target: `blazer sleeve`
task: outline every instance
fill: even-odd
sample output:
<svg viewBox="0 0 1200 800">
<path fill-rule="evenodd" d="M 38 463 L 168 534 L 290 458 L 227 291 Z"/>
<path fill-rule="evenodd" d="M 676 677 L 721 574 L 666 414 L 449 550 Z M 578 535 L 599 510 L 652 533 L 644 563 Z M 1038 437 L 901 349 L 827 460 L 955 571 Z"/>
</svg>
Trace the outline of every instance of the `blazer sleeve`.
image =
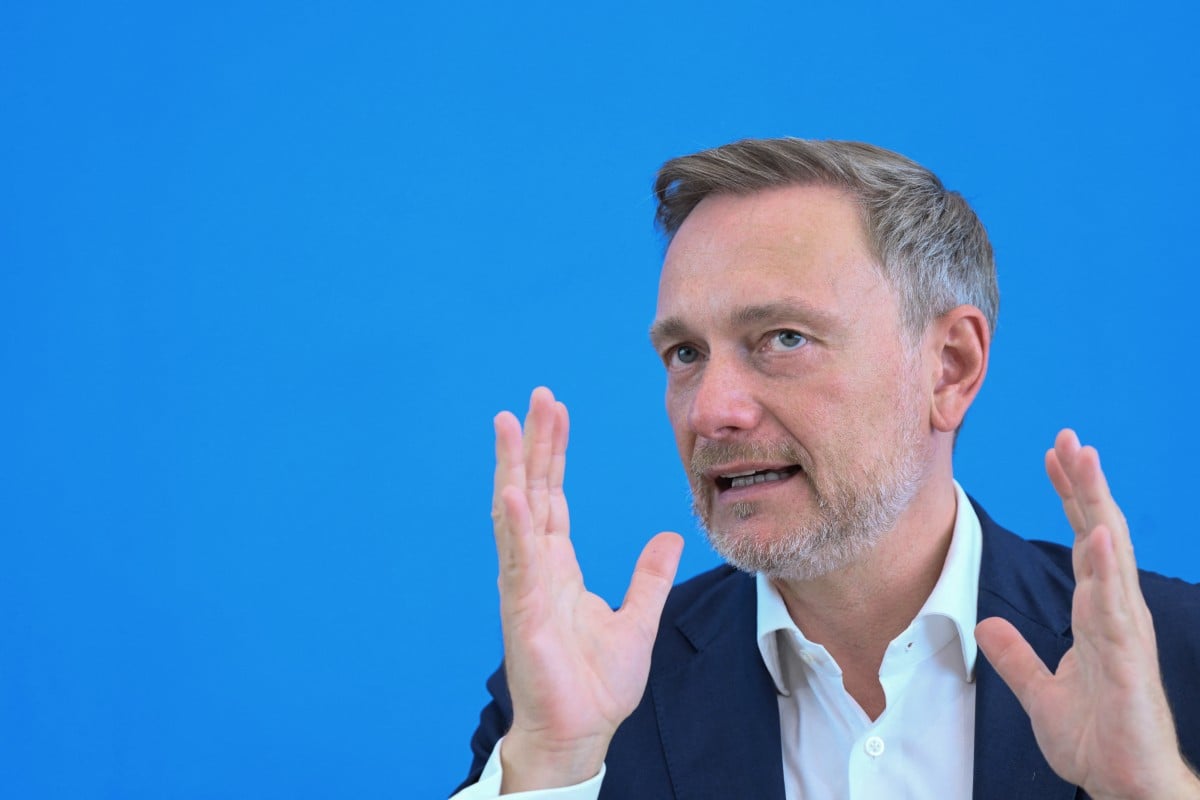
<svg viewBox="0 0 1200 800">
<path fill-rule="evenodd" d="M 477 782 L 497 742 L 507 733 L 512 721 L 512 702 L 507 685 L 504 663 L 489 677 L 486 684 L 492 699 L 481 712 L 479 724 L 471 739 L 472 761 L 466 778 L 452 793 L 456 793 L 462 789 Z"/>
</svg>

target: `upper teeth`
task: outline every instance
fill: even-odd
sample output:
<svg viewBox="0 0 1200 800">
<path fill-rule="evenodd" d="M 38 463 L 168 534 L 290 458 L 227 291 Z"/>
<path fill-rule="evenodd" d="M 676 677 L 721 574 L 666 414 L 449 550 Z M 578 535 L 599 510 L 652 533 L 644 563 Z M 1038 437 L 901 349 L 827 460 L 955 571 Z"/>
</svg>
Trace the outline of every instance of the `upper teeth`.
<svg viewBox="0 0 1200 800">
<path fill-rule="evenodd" d="M 731 488 L 737 488 L 761 483 L 771 481 L 779 480 L 787 477 L 786 473 L 772 470 L 759 472 L 755 471 L 749 471 L 732 475 L 724 476 L 730 479 L 731 483 Z"/>
</svg>

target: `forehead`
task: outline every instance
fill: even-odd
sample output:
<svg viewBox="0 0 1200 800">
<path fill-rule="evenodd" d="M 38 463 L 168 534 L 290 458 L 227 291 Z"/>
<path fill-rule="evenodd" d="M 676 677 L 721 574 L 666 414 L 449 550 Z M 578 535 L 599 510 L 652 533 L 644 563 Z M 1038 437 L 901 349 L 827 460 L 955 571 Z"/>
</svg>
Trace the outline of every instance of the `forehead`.
<svg viewBox="0 0 1200 800">
<path fill-rule="evenodd" d="M 660 281 L 657 318 L 689 318 L 708 312 L 726 314 L 735 307 L 776 302 L 782 297 L 798 297 L 833 314 L 850 312 L 887 287 L 868 243 L 859 209 L 847 193 L 825 186 L 787 186 L 745 195 L 716 195 L 705 198 L 684 221 L 668 248 Z"/>
</svg>

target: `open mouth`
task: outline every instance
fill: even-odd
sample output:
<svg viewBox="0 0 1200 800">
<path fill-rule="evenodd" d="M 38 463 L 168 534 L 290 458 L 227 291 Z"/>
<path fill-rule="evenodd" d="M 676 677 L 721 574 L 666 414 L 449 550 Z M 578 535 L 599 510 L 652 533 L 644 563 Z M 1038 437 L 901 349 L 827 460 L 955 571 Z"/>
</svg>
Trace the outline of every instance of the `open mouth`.
<svg viewBox="0 0 1200 800">
<path fill-rule="evenodd" d="M 715 484 L 719 492 L 756 485 L 763 483 L 785 480 L 800 472 L 802 468 L 798 465 L 792 465 L 787 467 L 747 471 L 724 475 L 718 475 L 715 479 Z"/>
</svg>

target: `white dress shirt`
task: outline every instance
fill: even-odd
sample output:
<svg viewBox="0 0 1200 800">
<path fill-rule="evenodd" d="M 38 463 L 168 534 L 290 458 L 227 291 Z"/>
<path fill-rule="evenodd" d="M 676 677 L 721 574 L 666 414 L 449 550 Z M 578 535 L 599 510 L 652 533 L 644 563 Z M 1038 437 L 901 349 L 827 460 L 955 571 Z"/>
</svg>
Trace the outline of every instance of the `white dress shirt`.
<svg viewBox="0 0 1200 800">
<path fill-rule="evenodd" d="M 844 688 L 841 670 L 823 646 L 808 640 L 793 622 L 778 591 L 761 574 L 757 578 L 757 627 L 759 650 L 778 692 L 784 782 L 787 800 L 814 800 L 827 798 L 917 800 L 972 797 L 975 693 L 973 678 L 977 649 L 974 634 L 982 543 L 979 521 L 962 488 L 955 482 L 957 512 L 951 544 L 939 580 L 914 620 L 888 647 L 878 673 L 886 698 L 886 710 L 873 722 Z M 499 754 L 503 739 L 499 740 L 477 783 L 456 794 L 451 800 L 488 800 L 499 797 L 502 772 Z M 566 787 L 504 795 L 527 800 L 596 800 L 605 774 L 601 772 L 584 783 Z"/>
<path fill-rule="evenodd" d="M 873 722 L 843 687 L 841 669 L 823 646 L 807 639 L 792 620 L 777 589 L 760 574 L 757 579 L 758 639 L 760 651 L 778 692 L 786 800 L 829 798 L 916 800 L 972 797 L 975 700 L 974 668 L 977 651 L 974 635 L 982 538 L 978 518 L 961 488 L 956 482 L 957 510 L 954 532 L 941 575 L 928 598 L 910 625 L 889 644 L 878 673 L 886 696 L 886 710 Z"/>
</svg>

